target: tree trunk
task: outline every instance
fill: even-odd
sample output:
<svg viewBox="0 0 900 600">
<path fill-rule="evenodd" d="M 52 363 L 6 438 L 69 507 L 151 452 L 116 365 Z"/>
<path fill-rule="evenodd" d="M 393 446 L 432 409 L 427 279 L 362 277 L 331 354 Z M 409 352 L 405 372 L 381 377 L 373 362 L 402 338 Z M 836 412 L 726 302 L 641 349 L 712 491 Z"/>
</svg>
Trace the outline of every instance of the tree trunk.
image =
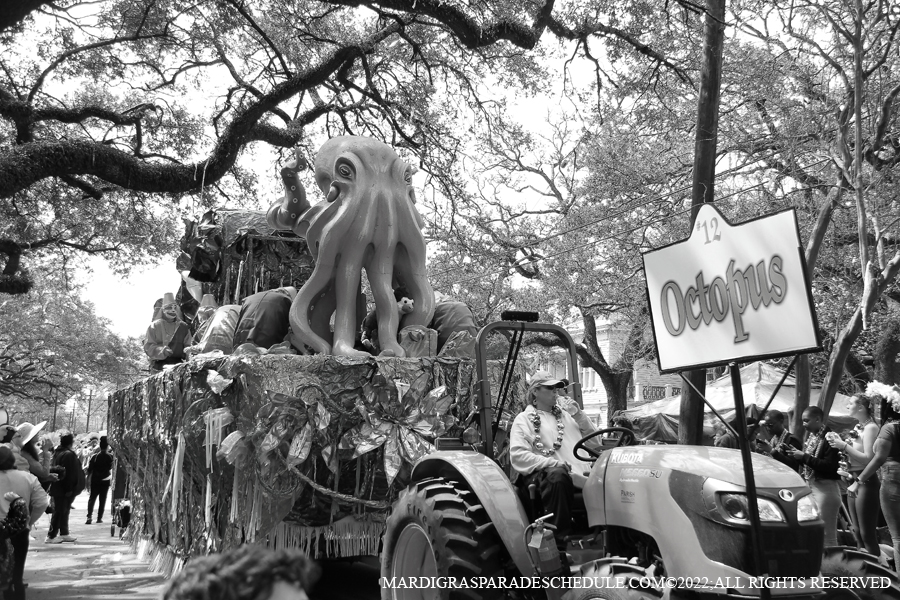
<svg viewBox="0 0 900 600">
<path fill-rule="evenodd" d="M 583 366 L 593 369 L 599 376 L 606 392 L 608 405 L 607 419 L 617 410 L 627 410 L 628 389 L 633 375 L 633 366 L 629 364 L 627 369 L 616 369 L 611 366 L 601 351 L 597 340 L 596 321 L 593 315 L 582 311 L 582 317 L 584 328 L 583 341 L 582 345 L 578 345 L 576 349 Z"/>
<path fill-rule="evenodd" d="M 632 379 L 632 371 L 619 371 L 621 372 L 598 373 L 603 384 L 607 397 L 607 423 L 616 411 L 622 411 L 627 409 L 627 404 L 628 392 Z"/>
<path fill-rule="evenodd" d="M 725 17 L 725 0 L 706 0 L 706 10 L 703 51 L 704 61 L 702 66 L 695 146 L 691 220 L 692 228 L 702 203 L 713 202 L 716 151 Z M 701 396 L 705 391 L 706 370 L 694 370 L 685 375 L 698 390 L 684 383 L 682 387 L 678 443 L 683 444 L 698 445 L 702 443 L 702 429 L 704 406 Z"/>
<path fill-rule="evenodd" d="M 834 211 L 841 201 L 844 188 L 844 179 L 841 169 L 837 168 L 835 172 L 835 183 L 826 196 L 820 208 L 816 224 L 807 243 L 806 254 L 807 271 L 809 278 L 813 279 L 818 256 Z M 793 416 L 789 425 L 789 430 L 795 434 L 802 432 L 802 413 L 810 405 L 811 391 L 811 372 L 809 354 L 799 355 L 795 368 L 795 381 L 796 379 L 794 410 Z"/>
<path fill-rule="evenodd" d="M 885 268 L 864 292 L 860 305 L 856 310 L 847 325 L 842 329 L 832 350 L 822 393 L 819 400 L 819 405 L 827 417 L 833 403 L 844 369 L 845 363 L 853 344 L 861 333 L 863 324 L 863 309 L 870 313 L 877 300 L 888 286 L 894 281 L 900 268 L 900 251 L 892 257 Z"/>
<path fill-rule="evenodd" d="M 809 407 L 811 395 L 811 372 L 809 354 L 798 355 L 795 367 L 795 377 L 796 383 L 795 392 L 794 411 L 789 424 L 789 430 L 802 439 L 802 413 Z"/>
<path fill-rule="evenodd" d="M 900 320 L 894 319 L 883 331 L 879 337 L 875 350 L 874 364 L 875 370 L 875 380 L 888 385 L 894 385 L 900 383 L 900 365 L 897 361 L 900 350 Z"/>
</svg>

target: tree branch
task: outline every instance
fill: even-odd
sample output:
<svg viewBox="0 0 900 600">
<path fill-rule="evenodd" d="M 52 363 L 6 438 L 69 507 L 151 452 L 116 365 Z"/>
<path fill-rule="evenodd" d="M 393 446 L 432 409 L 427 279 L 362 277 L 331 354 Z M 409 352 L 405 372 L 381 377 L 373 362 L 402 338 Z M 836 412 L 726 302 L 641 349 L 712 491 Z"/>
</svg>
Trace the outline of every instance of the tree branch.
<svg viewBox="0 0 900 600">
<path fill-rule="evenodd" d="M 13 147 L 0 154 L 0 198 L 6 198 L 47 177 L 65 175 L 92 175 L 110 183 L 130 190 L 160 193 L 181 193 L 198 191 L 202 184 L 201 172 L 205 170 L 205 184 L 209 185 L 221 179 L 233 166 L 245 143 L 252 140 L 254 130 L 261 118 L 283 102 L 304 90 L 321 84 L 354 56 L 371 51 L 374 46 L 398 31 L 399 25 L 391 24 L 371 35 L 361 43 L 341 47 L 317 65 L 276 86 L 269 92 L 238 113 L 228 125 L 207 159 L 188 165 L 166 165 L 144 161 L 110 146 L 85 140 L 52 140 L 28 143 Z"/>
</svg>

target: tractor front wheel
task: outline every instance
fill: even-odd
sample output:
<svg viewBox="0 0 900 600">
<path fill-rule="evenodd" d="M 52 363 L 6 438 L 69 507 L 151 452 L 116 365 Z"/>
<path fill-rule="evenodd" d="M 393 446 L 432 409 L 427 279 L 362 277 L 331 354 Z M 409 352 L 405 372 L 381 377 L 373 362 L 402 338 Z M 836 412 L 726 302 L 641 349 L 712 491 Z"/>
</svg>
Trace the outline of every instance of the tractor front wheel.
<svg viewBox="0 0 900 600">
<path fill-rule="evenodd" d="M 633 579 L 638 581 L 647 576 L 647 571 L 640 566 L 629 564 L 625 558 L 605 558 L 583 565 L 577 573 L 573 573 L 573 577 L 590 578 L 597 582 L 604 581 L 616 582 L 615 587 L 595 587 L 571 590 L 564 595 L 562 600 L 658 600 L 663 594 L 657 590 L 645 589 L 631 586 Z"/>
<path fill-rule="evenodd" d="M 893 571 L 878 563 L 878 558 L 866 552 L 847 547 L 828 547 L 825 551 L 821 566 L 822 575 L 828 577 L 846 577 L 885 578 L 890 581 L 890 586 L 882 588 L 854 588 L 852 592 L 862 600 L 900 600 L 900 577 Z M 846 600 L 840 593 L 850 591 L 837 589 L 826 595 L 827 600 Z M 884 580 L 869 580 L 880 582 Z"/>
<path fill-rule="evenodd" d="M 474 580 L 477 587 L 465 587 L 466 583 L 473 584 L 473 578 L 502 576 L 501 554 L 503 547 L 494 527 L 475 494 L 452 481 L 434 477 L 412 485 L 401 493 L 386 524 L 382 562 L 382 599 L 387 600 L 420 600 L 424 598 L 439 600 L 493 600 L 505 597 L 503 588 L 481 585 L 487 580 Z M 430 580 L 412 579 L 423 577 L 442 578 Z"/>
</svg>

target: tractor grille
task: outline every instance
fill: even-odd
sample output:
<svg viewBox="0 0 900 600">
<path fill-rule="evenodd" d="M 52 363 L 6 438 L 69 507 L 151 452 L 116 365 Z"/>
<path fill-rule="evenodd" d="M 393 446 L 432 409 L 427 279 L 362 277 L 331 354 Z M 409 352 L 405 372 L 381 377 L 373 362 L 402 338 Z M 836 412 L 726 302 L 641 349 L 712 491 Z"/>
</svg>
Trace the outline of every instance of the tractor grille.
<svg viewBox="0 0 900 600">
<path fill-rule="evenodd" d="M 778 525 L 762 524 L 763 557 L 768 562 L 760 573 L 754 566 L 753 551 L 749 526 L 745 527 L 712 520 L 704 516 L 706 512 L 701 496 L 695 491 L 702 487 L 702 477 L 678 472 L 670 480 L 670 488 L 673 498 L 682 508 L 693 524 L 700 546 L 708 558 L 738 569 L 752 576 L 767 575 L 781 577 L 818 577 L 824 543 L 824 531 L 820 522 L 816 525 L 795 523 Z"/>
<path fill-rule="evenodd" d="M 777 577 L 814 577 L 818 575 L 823 550 L 824 532 L 819 528 L 780 527 L 776 529 L 768 529 L 763 524 L 762 531 L 763 558 L 768 562 L 765 568 L 766 575 Z M 738 567 L 754 576 L 762 575 L 753 568 L 754 563 L 749 530 L 737 532 L 743 538 L 739 547 L 745 550 L 740 559 L 744 566 Z"/>
</svg>

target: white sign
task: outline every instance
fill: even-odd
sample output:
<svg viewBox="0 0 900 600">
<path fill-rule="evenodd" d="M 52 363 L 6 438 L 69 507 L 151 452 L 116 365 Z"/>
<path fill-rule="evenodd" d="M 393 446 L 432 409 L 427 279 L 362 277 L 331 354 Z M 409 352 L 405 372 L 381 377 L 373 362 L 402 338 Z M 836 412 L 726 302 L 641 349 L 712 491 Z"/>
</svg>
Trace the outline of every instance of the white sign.
<svg viewBox="0 0 900 600">
<path fill-rule="evenodd" d="M 700 208 L 691 236 L 686 240 L 643 254 L 643 262 L 661 373 L 768 357 L 803 353 L 820 349 L 820 339 L 794 209 L 735 225 L 729 224 L 715 208 L 707 204 Z"/>
</svg>

